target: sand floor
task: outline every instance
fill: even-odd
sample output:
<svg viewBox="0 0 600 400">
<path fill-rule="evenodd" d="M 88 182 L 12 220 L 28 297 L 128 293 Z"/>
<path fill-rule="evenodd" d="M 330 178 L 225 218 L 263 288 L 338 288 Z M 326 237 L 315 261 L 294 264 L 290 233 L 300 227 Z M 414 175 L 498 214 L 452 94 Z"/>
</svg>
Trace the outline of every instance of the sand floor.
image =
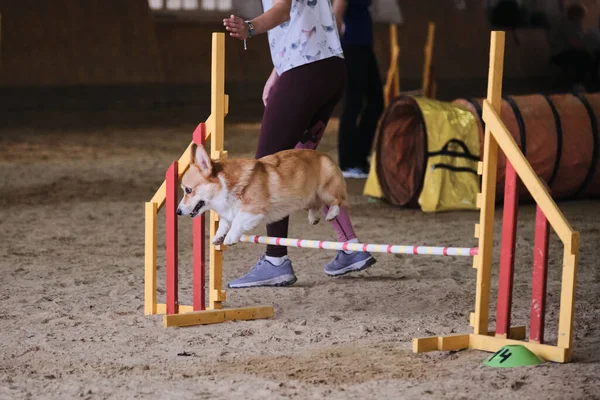
<svg viewBox="0 0 600 400">
<path fill-rule="evenodd" d="M 289 250 L 299 280 L 293 287 L 227 290 L 228 306 L 274 305 L 274 319 L 184 328 L 163 328 L 161 316 L 143 316 L 144 204 L 159 186 L 169 163 L 178 157 L 189 141 L 194 126 L 184 125 L 167 128 L 61 130 L 13 129 L 0 132 L 0 399 L 100 399 L 311 398 L 348 399 L 384 398 L 415 399 L 527 398 L 584 399 L 600 398 L 600 268 L 600 204 L 590 201 L 560 203 L 568 220 L 582 235 L 577 295 L 574 362 L 564 365 L 552 364 L 508 370 L 489 369 L 481 364 L 489 353 L 470 351 L 412 354 L 412 337 L 471 332 L 467 319 L 474 306 L 475 272 L 470 258 L 378 255 L 378 263 L 367 271 L 335 279 L 326 277 L 322 268 L 335 252 L 294 249 Z M 375 243 L 474 246 L 473 228 L 479 214 L 468 212 L 427 215 L 417 210 L 397 209 L 361 196 L 364 181 L 349 182 L 352 217 L 360 239 Z M 513 321 L 516 326 L 528 324 L 534 207 L 524 205 L 520 210 Z M 557 237 L 552 234 L 548 290 L 547 340 L 556 341 L 562 253 Z M 257 141 L 257 124 L 228 124 L 225 146 L 231 157 L 252 155 Z M 224 281 L 245 273 L 262 253 L 262 246 L 239 244 L 225 253 Z M 180 221 L 180 303 L 191 302 L 191 261 L 190 220 Z M 327 223 L 309 226 L 303 213 L 292 217 L 290 237 L 336 239 Z M 164 288 L 164 220 L 161 215 L 159 230 L 159 287 Z M 335 155 L 335 120 L 320 149 Z"/>
</svg>

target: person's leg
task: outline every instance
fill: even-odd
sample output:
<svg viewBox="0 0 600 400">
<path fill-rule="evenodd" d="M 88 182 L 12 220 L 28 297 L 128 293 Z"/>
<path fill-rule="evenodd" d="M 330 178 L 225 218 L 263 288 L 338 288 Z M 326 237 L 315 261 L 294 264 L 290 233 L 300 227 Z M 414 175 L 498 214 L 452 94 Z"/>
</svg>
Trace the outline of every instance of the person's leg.
<svg viewBox="0 0 600 400">
<path fill-rule="evenodd" d="M 573 71 L 573 75 L 570 80 L 571 89 L 578 91 L 584 90 L 586 81 L 589 75 L 591 75 L 593 67 L 593 59 L 591 54 L 584 50 L 576 49 L 572 49 L 563 52 L 553 57 L 553 61 L 562 68 L 568 72 L 571 68 Z"/>
<path fill-rule="evenodd" d="M 256 156 L 258 158 L 295 147 L 297 143 L 306 138 L 307 129 L 315 127 L 315 117 L 320 109 L 329 103 L 332 95 L 342 91 L 344 81 L 338 70 L 343 68 L 343 59 L 327 59 L 290 70 L 282 75 L 272 90 L 264 113 Z M 248 274 L 228 283 L 229 288 L 237 288 L 257 286 L 279 286 L 293 284 L 296 280 L 290 261 L 287 257 L 287 247 L 268 245 L 265 256 L 252 269 Z M 268 236 L 287 237 L 289 220 L 285 219 L 266 226 Z"/>
<path fill-rule="evenodd" d="M 568 58 L 569 62 L 573 65 L 575 73 L 575 85 L 584 85 L 588 75 L 591 71 L 592 61 L 592 56 L 586 51 L 573 49 L 568 54 Z"/>
<path fill-rule="evenodd" d="M 344 62 L 340 59 L 334 59 L 308 65 L 291 70 L 283 74 L 270 94 L 263 118 L 256 159 L 280 151 L 297 147 L 303 141 L 308 143 L 303 146 L 311 149 L 310 141 L 314 143 L 314 149 L 318 145 L 334 107 L 339 101 L 343 92 L 343 81 L 341 77 L 335 79 L 336 72 Z M 289 217 L 271 224 L 267 225 L 267 235 L 274 237 L 286 237 L 289 225 Z M 270 257 L 282 257 L 287 255 L 287 247 L 268 245 L 266 254 Z"/>
<path fill-rule="evenodd" d="M 281 76 L 271 91 L 263 116 L 260 136 L 255 158 L 259 158 L 292 148 L 302 136 L 314 112 L 309 106 L 302 106 L 301 101 L 310 104 L 311 97 L 309 92 L 294 87 L 295 79 L 297 74 L 288 71 Z M 295 283 L 297 279 L 294 273 L 291 262 L 287 257 L 287 247 L 268 245 L 265 253 L 248 273 L 227 283 L 229 288 L 246 288 L 260 286 L 286 286 Z M 287 237 L 289 218 L 284 219 L 267 225 L 267 235 L 277 237 Z"/>
<path fill-rule="evenodd" d="M 255 158 L 260 158 L 281 151 L 293 148 L 302 136 L 315 110 L 308 105 L 311 99 L 308 91 L 289 90 L 294 87 L 295 71 L 289 71 L 282 75 L 270 94 L 263 116 L 260 136 Z M 267 235 L 274 237 L 287 237 L 289 218 L 281 220 L 267 225 Z M 287 247 L 267 245 L 266 255 L 270 257 L 282 257 L 287 255 Z"/>
<path fill-rule="evenodd" d="M 578 88 L 585 90 L 586 84 L 594 83 L 594 69 L 596 65 L 595 63 L 594 56 L 589 52 L 585 50 L 580 50 L 577 60 L 577 79 L 582 87 Z"/>
<path fill-rule="evenodd" d="M 557 54 L 556 54 L 551 57 L 551 62 L 559 67 L 561 72 L 561 76 L 559 88 L 560 91 L 569 91 L 572 87 L 574 83 L 574 79 L 572 75 L 571 70 L 572 63 L 570 54 L 566 51 L 563 51 Z"/>
<path fill-rule="evenodd" d="M 342 91 L 318 111 L 311 123 L 311 128 L 306 131 L 301 141 L 296 146 L 297 149 L 305 149 L 316 150 L 319 144 L 332 113 L 337 104 L 342 96 Z M 341 207 L 339 216 L 330 222 L 336 233 L 339 241 L 347 242 L 357 238 L 353 228 L 347 211 L 345 207 Z M 324 214 L 327 214 L 329 208 L 325 207 Z"/>
<path fill-rule="evenodd" d="M 364 56 L 364 48 L 353 46 L 346 46 L 344 50 L 347 71 L 346 75 L 347 79 L 346 91 L 340 120 L 338 140 L 338 158 L 340 167 L 343 171 L 357 167 L 358 163 L 357 158 L 357 151 L 359 131 L 357 126 L 360 115 L 364 107 L 364 99 L 368 83 L 367 77 L 368 69 L 368 64 Z"/>
<path fill-rule="evenodd" d="M 366 252 L 338 251 L 334 260 L 326 264 L 324 270 L 327 275 L 332 276 L 338 276 L 353 272 L 364 270 L 377 262 L 370 253 Z M 319 110 L 311 123 L 312 128 L 306 131 L 302 139 L 295 147 L 298 148 L 316 150 L 322 137 L 328 121 L 339 98 L 334 98 L 331 102 Z M 354 230 L 346 207 L 340 207 L 339 215 L 333 220 L 330 223 L 336 233 L 338 241 L 343 242 L 358 242 L 357 236 Z M 326 206 L 323 211 L 325 216 L 330 209 Z"/>
<path fill-rule="evenodd" d="M 356 156 L 359 161 L 359 166 L 368 174 L 369 168 L 368 158 L 371 152 L 376 131 L 379 120 L 384 108 L 383 92 L 382 83 L 378 66 L 377 60 L 372 48 L 369 48 L 368 55 L 365 57 L 368 61 L 368 82 L 366 94 L 366 106 L 363 112 L 358 128 L 359 134 L 356 145 L 357 152 Z"/>
<path fill-rule="evenodd" d="M 334 260 L 325 265 L 325 273 L 331 276 L 337 276 L 352 272 L 364 270 L 377 262 L 370 253 L 366 252 L 338 251 Z M 335 107 L 342 95 L 341 90 L 339 94 L 317 112 L 314 118 L 311 122 L 311 128 L 306 131 L 301 140 L 295 147 L 298 148 L 316 150 L 323 135 L 326 126 Z M 330 222 L 340 242 L 358 242 L 357 236 L 354 230 L 346 207 L 340 207 L 339 215 L 335 219 Z M 325 215 L 329 212 L 329 208 L 325 207 L 323 211 Z"/>
</svg>

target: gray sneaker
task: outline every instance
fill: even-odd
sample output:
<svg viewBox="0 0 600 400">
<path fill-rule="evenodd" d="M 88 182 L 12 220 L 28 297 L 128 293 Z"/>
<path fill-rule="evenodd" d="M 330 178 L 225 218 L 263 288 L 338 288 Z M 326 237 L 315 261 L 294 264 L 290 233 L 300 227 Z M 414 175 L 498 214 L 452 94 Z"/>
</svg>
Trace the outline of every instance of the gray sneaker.
<svg viewBox="0 0 600 400">
<path fill-rule="evenodd" d="M 343 251 L 338 251 L 334 260 L 325 265 L 325 273 L 330 276 L 339 276 L 347 273 L 364 270 L 365 269 L 376 263 L 376 261 L 369 252 L 354 252 L 347 254 Z"/>
<path fill-rule="evenodd" d="M 263 255 L 247 274 L 237 279 L 233 280 L 228 283 L 228 288 L 244 288 L 262 286 L 286 286 L 291 285 L 297 281 L 296 277 L 293 270 L 291 260 L 287 259 L 279 266 L 274 266 L 271 262 L 267 261 Z"/>
</svg>

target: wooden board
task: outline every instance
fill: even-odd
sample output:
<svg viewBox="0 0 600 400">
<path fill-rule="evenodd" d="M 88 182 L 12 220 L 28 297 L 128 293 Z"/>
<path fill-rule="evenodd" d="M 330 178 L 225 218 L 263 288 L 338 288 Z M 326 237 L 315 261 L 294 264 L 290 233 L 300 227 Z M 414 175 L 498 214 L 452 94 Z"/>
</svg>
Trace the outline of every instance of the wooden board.
<svg viewBox="0 0 600 400">
<path fill-rule="evenodd" d="M 212 125 L 208 125 L 211 132 L 211 158 L 216 160 L 220 159 L 224 146 L 224 129 L 225 107 L 225 95 L 224 91 L 225 75 L 225 37 L 224 33 L 213 33 L 212 40 L 211 91 L 211 107 Z"/>
<path fill-rule="evenodd" d="M 203 214 L 194 218 L 192 230 L 193 242 L 193 303 L 195 311 L 205 310 L 205 254 L 205 215 Z"/>
<path fill-rule="evenodd" d="M 224 33 L 213 33 L 212 40 L 212 61 L 211 74 L 212 78 L 211 93 L 211 116 L 213 117 L 212 124 L 209 128 L 212 132 L 211 137 L 211 158 L 214 160 L 220 160 L 227 156 L 224 150 L 224 126 L 225 110 L 227 106 L 226 97 L 224 93 L 225 63 L 225 37 Z M 210 282 L 209 295 L 209 309 L 214 310 L 220 309 L 226 298 L 226 293 L 222 289 L 222 247 L 217 248 L 210 242 L 209 255 L 209 278 Z M 215 212 L 211 210 L 210 215 L 209 231 L 210 233 L 209 239 L 211 242 L 218 228 L 219 215 Z"/>
<path fill-rule="evenodd" d="M 205 297 L 206 288 L 205 279 L 205 260 L 206 256 L 205 241 L 205 212 L 203 214 L 194 218 L 192 230 L 193 246 L 193 301 L 194 311 L 206 310 Z M 200 146 L 204 146 L 207 135 L 206 123 L 200 123 L 192 135 L 192 141 Z"/>
<path fill-rule="evenodd" d="M 575 292 L 579 243 L 579 233 L 574 231 L 574 236 L 571 247 L 568 251 L 566 247 L 563 259 L 563 264 L 562 281 L 560 305 L 558 340 L 558 345 L 568 349 L 567 359 L 570 360 L 572 347 L 573 337 L 574 312 L 575 302 Z"/>
<path fill-rule="evenodd" d="M 545 318 L 546 291 L 547 281 L 548 253 L 549 229 L 548 221 L 539 207 L 537 207 L 536 212 L 533 261 L 532 284 L 532 292 L 530 308 L 530 341 L 536 343 L 543 343 L 544 334 Z"/>
<path fill-rule="evenodd" d="M 222 308 L 222 302 L 225 301 L 225 293 L 222 289 L 222 268 L 223 252 L 221 248 L 217 248 L 210 241 L 209 260 L 209 309 L 215 310 Z M 212 240 L 218 228 L 218 215 L 213 211 L 210 212 L 209 233 L 209 240 Z"/>
<path fill-rule="evenodd" d="M 177 161 L 174 161 L 166 172 L 166 193 L 167 193 L 165 214 L 166 222 L 165 234 L 166 238 L 166 294 L 167 314 L 178 314 L 178 234 L 176 209 L 178 204 L 177 199 L 178 180 L 177 171 Z"/>
<path fill-rule="evenodd" d="M 144 311 L 146 315 L 157 314 L 156 305 L 156 266 L 157 244 L 156 238 L 157 236 L 157 204 L 152 202 L 147 202 L 145 205 L 145 255 L 144 306 Z"/>
<path fill-rule="evenodd" d="M 561 347 L 515 340 L 507 339 L 491 336 L 472 334 L 469 341 L 469 348 L 479 350 L 490 352 L 495 352 L 506 345 L 522 345 L 547 361 L 563 363 L 568 361 L 567 349 Z"/>
<path fill-rule="evenodd" d="M 469 348 L 469 342 L 471 334 L 459 334 L 455 335 L 435 337 L 414 338 L 412 344 L 414 354 L 415 353 L 435 351 L 444 351 L 459 350 Z M 521 340 L 526 338 L 526 326 L 512 327 L 509 334 L 511 338 Z M 495 336 L 495 332 L 493 331 L 488 332 L 488 336 Z"/>
<path fill-rule="evenodd" d="M 227 321 L 250 320 L 272 318 L 274 313 L 272 306 L 262 306 L 260 307 L 254 307 L 238 308 L 215 310 L 209 310 L 169 315 L 163 316 L 163 322 L 165 327 L 181 326 L 189 326 L 209 324 L 220 323 Z"/>
<path fill-rule="evenodd" d="M 518 177 L 512 165 L 507 160 L 506 165 L 504 203 L 503 212 L 502 233 L 500 257 L 500 266 L 498 278 L 497 313 L 496 314 L 496 336 L 504 337 L 508 337 L 511 319 L 512 297 L 514 269 L 516 236 L 516 226 L 518 210 Z"/>
<path fill-rule="evenodd" d="M 433 98 L 432 94 L 433 74 L 433 68 L 432 64 L 434 43 L 435 37 L 435 23 L 429 22 L 428 27 L 427 39 L 424 51 L 425 56 L 424 65 L 422 87 L 423 92 L 425 97 Z"/>
<path fill-rule="evenodd" d="M 400 80 L 398 60 L 400 52 L 400 48 L 398 42 L 397 26 L 394 24 L 390 24 L 389 28 L 390 38 L 390 64 L 387 75 L 386 82 L 384 86 L 384 105 L 386 109 L 391 102 L 391 100 L 400 94 Z"/>
<path fill-rule="evenodd" d="M 194 307 L 191 305 L 179 305 L 179 313 L 183 313 L 192 312 L 194 311 Z M 154 314 L 166 314 L 166 304 L 164 303 L 158 303 L 157 306 L 157 312 Z"/>
<path fill-rule="evenodd" d="M 476 299 L 473 325 L 475 333 L 484 334 L 488 333 L 489 311 L 489 303 L 491 283 L 491 276 L 493 241 L 493 233 L 496 187 L 497 160 L 498 146 L 494 137 L 490 132 L 490 126 L 486 124 L 483 161 L 482 191 L 478 199 L 478 204 L 480 208 L 479 237 L 479 256 L 474 260 L 477 270 Z M 490 105 L 500 111 L 501 103 L 502 81 L 503 69 L 505 36 L 504 32 L 492 32 L 490 50 L 490 62 L 488 82 L 488 92 L 487 97 Z"/>
<path fill-rule="evenodd" d="M 436 351 L 438 350 L 438 337 L 435 336 L 433 337 L 413 338 L 412 344 L 413 352 L 416 353 Z"/>
</svg>

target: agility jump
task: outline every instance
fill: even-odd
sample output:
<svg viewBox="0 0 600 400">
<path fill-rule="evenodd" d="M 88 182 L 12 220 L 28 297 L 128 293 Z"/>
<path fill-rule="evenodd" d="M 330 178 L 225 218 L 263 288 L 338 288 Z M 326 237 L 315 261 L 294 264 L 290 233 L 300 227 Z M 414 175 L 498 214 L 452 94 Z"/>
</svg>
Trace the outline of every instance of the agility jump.
<svg viewBox="0 0 600 400">
<path fill-rule="evenodd" d="M 480 222 L 475 227 L 475 236 L 479 241 L 478 247 L 468 248 L 438 247 L 347 243 L 244 235 L 241 242 L 317 249 L 371 251 L 383 253 L 473 257 L 477 276 L 475 311 L 471 313 L 470 322 L 475 332 L 443 337 L 414 338 L 413 352 L 458 350 L 468 348 L 494 352 L 508 344 L 522 344 L 547 361 L 570 362 L 573 342 L 573 318 L 577 260 L 579 245 L 579 233 L 573 230 L 549 194 L 544 184 L 535 173 L 500 118 L 505 32 L 492 32 L 488 92 L 483 109 L 483 116 L 486 126 L 483 161 L 478 163 L 478 173 L 483 176 L 482 191 L 478 196 L 477 203 L 480 210 Z M 206 139 L 211 138 L 211 159 L 222 160 L 228 156 L 223 148 L 224 120 L 228 107 L 228 98 L 224 93 L 224 33 L 213 33 L 211 114 L 205 123 L 199 124 L 193 135 L 193 140 L 178 161 L 173 162 L 167 172 L 165 180 L 150 202 L 146 202 L 145 314 L 165 314 L 163 320 L 165 326 L 183 326 L 216 323 L 232 320 L 248 320 L 273 317 L 272 306 L 221 309 L 227 295 L 222 289 L 222 253 L 226 248 L 210 244 L 209 257 L 210 266 L 208 294 L 209 304 L 205 306 L 204 215 L 193 218 L 193 306 L 178 305 L 177 214 L 178 183 L 190 164 L 190 150 L 193 142 L 203 146 Z M 510 320 L 518 197 L 517 186 L 519 177 L 537 204 L 532 294 L 529 341 L 525 341 L 526 327 L 511 327 Z M 544 344 L 544 327 L 548 237 L 550 225 L 555 231 L 564 245 L 563 268 L 558 337 L 558 345 Z M 498 147 L 502 150 L 507 158 L 507 177 L 506 182 L 496 331 L 489 330 L 489 302 L 491 291 L 492 252 Z M 156 224 L 158 211 L 166 204 L 166 304 L 158 304 L 156 298 Z M 220 217 L 211 210 L 210 217 L 210 237 L 214 237 Z"/>
<path fill-rule="evenodd" d="M 333 250 L 342 250 L 364 252 L 396 254 L 427 255 L 452 256 L 473 256 L 477 255 L 477 248 L 442 247 L 420 246 L 400 245 L 354 243 L 311 240 L 260 236 L 253 236 L 243 235 L 239 242 L 302 248 Z"/>
<path fill-rule="evenodd" d="M 221 33 L 213 33 L 212 40 L 211 82 L 211 114 L 205 122 L 199 125 L 193 135 L 193 140 L 178 161 L 173 162 L 166 173 L 166 178 L 151 200 L 145 204 L 145 315 L 164 314 L 163 322 L 165 326 L 179 326 L 216 323 L 231 320 L 246 320 L 272 317 L 273 310 L 272 306 L 222 309 L 222 304 L 226 299 L 226 293 L 222 289 L 222 254 L 223 248 L 210 244 L 209 253 L 209 268 L 208 307 L 205 303 L 206 292 L 204 278 L 205 272 L 204 215 L 196 217 L 193 222 L 193 305 L 179 305 L 178 294 L 178 237 L 176 212 L 178 193 L 178 182 L 190 165 L 190 150 L 193 142 L 204 146 L 204 140 L 211 138 L 211 159 L 216 160 L 226 159 L 227 153 L 224 149 L 224 118 L 228 111 L 228 96 L 224 93 L 225 73 L 225 35 Z M 157 219 L 158 212 L 166 203 L 166 303 L 157 303 L 156 279 Z M 211 210 L 209 228 L 211 238 L 215 233 L 218 227 L 219 216 Z"/>
<path fill-rule="evenodd" d="M 483 159 L 478 165 L 478 172 L 482 177 L 482 189 L 477 198 L 477 205 L 480 210 L 480 222 L 475 227 L 475 237 L 479 239 L 478 255 L 474 257 L 474 267 L 477 271 L 475 311 L 470 314 L 470 325 L 474 328 L 474 333 L 439 337 L 419 338 L 413 339 L 413 352 L 421 352 L 438 350 L 447 351 L 467 348 L 494 352 L 506 345 L 513 344 L 523 345 L 543 359 L 558 362 L 569 362 L 572 354 L 575 288 L 579 243 L 579 233 L 574 231 L 548 192 L 546 185 L 535 173 L 499 116 L 501 105 L 505 36 L 504 32 L 491 32 L 490 61 L 487 98 L 484 102 L 483 119 L 486 124 Z M 523 341 L 526 336 L 526 327 L 511 327 L 510 320 L 514 266 L 517 209 L 518 205 L 518 184 L 519 178 L 536 202 L 537 206 L 535 229 L 532 291 L 529 341 Z M 563 243 L 564 249 L 558 335 L 557 345 L 544 344 L 545 302 L 549 224 Z M 500 267 L 495 331 L 489 330 L 489 302 L 491 291 L 491 279 L 497 160 L 499 147 L 507 158 Z"/>
</svg>

